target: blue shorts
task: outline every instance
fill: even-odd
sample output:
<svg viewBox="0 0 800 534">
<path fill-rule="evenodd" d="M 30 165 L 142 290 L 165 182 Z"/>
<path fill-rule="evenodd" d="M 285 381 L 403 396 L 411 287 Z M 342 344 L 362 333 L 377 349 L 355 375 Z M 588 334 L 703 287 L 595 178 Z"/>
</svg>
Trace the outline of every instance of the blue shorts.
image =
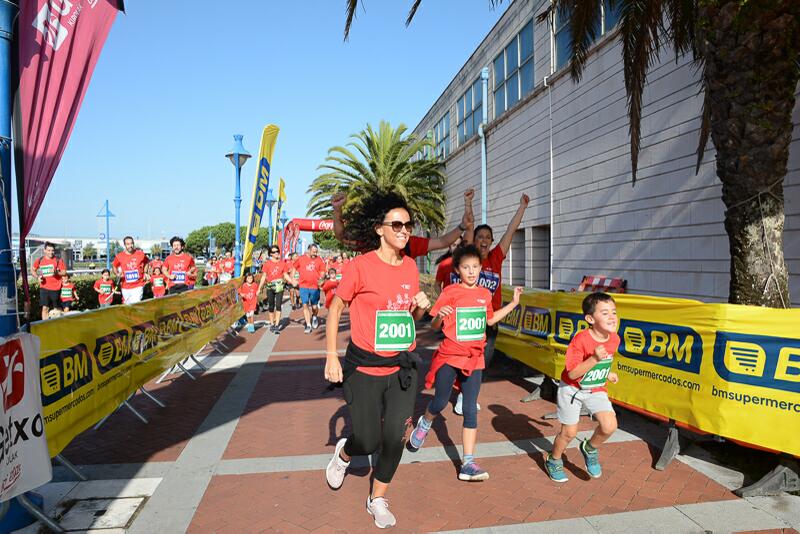
<svg viewBox="0 0 800 534">
<path fill-rule="evenodd" d="M 302 288 L 301 286 L 300 290 L 300 299 L 303 304 L 308 304 L 313 306 L 317 306 L 319 302 L 320 298 L 320 289 Z"/>
</svg>

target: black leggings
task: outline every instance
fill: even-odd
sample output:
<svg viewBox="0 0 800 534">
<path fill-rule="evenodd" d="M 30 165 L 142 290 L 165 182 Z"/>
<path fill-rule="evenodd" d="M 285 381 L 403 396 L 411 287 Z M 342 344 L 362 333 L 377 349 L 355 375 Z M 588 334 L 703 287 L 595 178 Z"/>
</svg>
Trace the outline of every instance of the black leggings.
<svg viewBox="0 0 800 534">
<path fill-rule="evenodd" d="M 277 309 L 280 313 L 283 297 L 283 290 L 277 293 L 274 289 L 268 288 L 267 291 L 267 306 L 268 312 L 272 313 Z"/>
<path fill-rule="evenodd" d="M 494 356 L 496 339 L 498 334 L 498 328 L 497 324 L 492 326 L 487 326 L 486 331 L 486 343 L 484 353 L 485 366 L 483 376 L 484 381 L 488 375 L 488 371 L 493 357 Z"/>
<path fill-rule="evenodd" d="M 414 369 L 412 383 L 408 389 L 402 390 L 397 373 L 387 376 L 373 376 L 356 371 L 343 383 L 344 397 L 347 402 L 352 423 L 352 433 L 348 438 L 343 451 L 349 456 L 360 456 L 369 455 L 380 449 L 381 451 L 374 472 L 375 480 L 386 484 L 390 483 L 400 462 L 405 445 L 406 422 L 412 417 L 417 390 L 417 371 Z"/>
</svg>

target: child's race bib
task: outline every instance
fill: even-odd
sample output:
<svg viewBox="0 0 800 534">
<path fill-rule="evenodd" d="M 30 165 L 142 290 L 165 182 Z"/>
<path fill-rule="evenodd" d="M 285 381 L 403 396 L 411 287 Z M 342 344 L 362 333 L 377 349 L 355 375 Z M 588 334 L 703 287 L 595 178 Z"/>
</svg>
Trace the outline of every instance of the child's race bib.
<svg viewBox="0 0 800 534">
<path fill-rule="evenodd" d="M 71 300 L 72 298 L 72 289 L 70 288 L 62 288 L 61 291 L 60 295 L 63 301 L 64 300 Z"/>
<path fill-rule="evenodd" d="M 613 361 L 613 358 L 605 358 L 592 367 L 579 382 L 581 389 L 588 390 L 605 386 Z"/>
<path fill-rule="evenodd" d="M 108 284 L 101 284 L 100 286 L 100 290 L 102 294 L 111 294 L 112 292 L 112 285 Z"/>
<path fill-rule="evenodd" d="M 486 323 L 486 307 L 458 307 L 456 310 L 456 341 L 470 341 L 483 340 L 485 335 Z"/>
<path fill-rule="evenodd" d="M 400 351 L 407 350 L 413 343 L 415 339 L 415 326 L 413 318 L 408 311 L 400 311 L 378 310 L 376 314 L 375 345 L 375 351 Z"/>
<path fill-rule="evenodd" d="M 157 287 L 161 287 L 164 286 L 164 280 L 161 278 L 154 278 L 153 281 L 153 286 Z"/>
<path fill-rule="evenodd" d="M 137 282 L 139 279 L 139 271 L 137 270 L 133 270 L 131 271 L 125 271 L 124 274 L 126 283 L 127 282 Z"/>
<path fill-rule="evenodd" d="M 342 277 L 342 274 L 341 273 L 337 273 L 336 275 L 336 279 L 337 281 L 341 281 Z"/>
</svg>

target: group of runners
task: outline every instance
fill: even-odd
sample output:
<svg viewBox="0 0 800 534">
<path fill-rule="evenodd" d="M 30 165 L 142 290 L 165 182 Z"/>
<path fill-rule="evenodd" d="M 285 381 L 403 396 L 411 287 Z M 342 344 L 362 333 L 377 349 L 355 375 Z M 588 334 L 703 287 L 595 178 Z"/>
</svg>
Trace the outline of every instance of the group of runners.
<svg viewBox="0 0 800 534">
<path fill-rule="evenodd" d="M 514 287 L 512 300 L 503 307 L 501 293 L 502 265 L 530 200 L 524 193 L 507 229 L 495 246 L 493 230 L 487 224 L 474 227 L 472 209 L 473 190 L 464 194 L 465 211 L 459 226 L 436 240 L 412 236 L 415 225 L 413 214 L 404 198 L 394 193 L 378 194 L 352 211 L 347 222 L 342 219 L 343 195 L 333 196 L 334 230 L 339 240 L 363 252 L 349 264 L 328 309 L 324 379 L 342 387 L 351 418 L 351 435 L 339 439 L 326 469 L 326 482 L 334 491 L 342 486 L 351 458 L 380 452 L 373 471 L 372 487 L 365 504 L 377 527 L 387 528 L 397 524 L 385 497 L 405 449 L 420 450 L 435 419 L 448 404 L 454 387 L 461 390 L 455 408 L 463 417 L 463 458 L 457 478 L 471 482 L 487 480 L 490 476 L 476 461 L 478 398 L 482 380 L 493 355 L 498 322 L 517 306 L 523 289 Z M 561 455 L 576 434 L 581 407 L 587 406 L 599 423 L 593 435 L 579 444 L 590 477 L 602 476 L 597 449 L 616 429 L 616 419 L 604 386 L 607 380 L 614 382 L 618 379 L 610 370 L 611 357 L 619 346 L 614 300 L 607 294 L 593 293 L 584 300 L 583 309 L 589 328 L 577 334 L 567 349 L 565 369 L 558 392 L 558 417 L 562 427 L 545 462 L 547 475 L 556 482 L 567 482 Z M 415 321 L 431 315 L 433 329 L 443 329 L 444 339 L 434 353 L 424 386 L 436 390 L 424 412 L 413 423 L 420 359 L 414 352 L 416 345 Z M 434 306 L 420 287 L 418 270 L 413 258 L 455 244 L 439 278 L 442 290 Z M 345 308 L 349 308 L 350 338 L 343 360 L 337 352 L 337 340 L 341 318 Z"/>
</svg>

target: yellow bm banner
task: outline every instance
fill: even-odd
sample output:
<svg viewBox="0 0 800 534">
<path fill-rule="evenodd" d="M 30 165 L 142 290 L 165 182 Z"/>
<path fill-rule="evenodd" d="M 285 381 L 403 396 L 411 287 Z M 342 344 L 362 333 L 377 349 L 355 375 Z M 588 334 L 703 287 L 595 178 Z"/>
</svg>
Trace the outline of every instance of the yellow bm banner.
<svg viewBox="0 0 800 534">
<path fill-rule="evenodd" d="M 43 414 L 50 455 L 57 455 L 79 434 L 113 411 L 129 396 L 154 377 L 201 348 L 215 338 L 243 314 L 241 305 L 237 300 L 237 281 L 200 289 L 173 296 L 150 300 L 131 306 L 118 306 L 32 324 L 32 333 L 41 339 L 40 366 Z"/>
<path fill-rule="evenodd" d="M 608 387 L 612 399 L 663 417 L 670 418 L 700 430 L 759 447 L 800 456 L 800 414 L 800 310 L 786 310 L 724 304 L 708 304 L 690 300 L 622 294 L 616 296 L 620 345 L 612 368 L 619 376 L 619 382 Z M 563 369 L 566 347 L 577 332 L 588 327 L 580 308 L 586 293 L 557 293 L 529 290 L 522 297 L 519 307 L 501 323 L 496 347 L 510 356 L 558 380 Z M 511 301 L 510 289 L 503 287 L 504 302 Z"/>
</svg>

